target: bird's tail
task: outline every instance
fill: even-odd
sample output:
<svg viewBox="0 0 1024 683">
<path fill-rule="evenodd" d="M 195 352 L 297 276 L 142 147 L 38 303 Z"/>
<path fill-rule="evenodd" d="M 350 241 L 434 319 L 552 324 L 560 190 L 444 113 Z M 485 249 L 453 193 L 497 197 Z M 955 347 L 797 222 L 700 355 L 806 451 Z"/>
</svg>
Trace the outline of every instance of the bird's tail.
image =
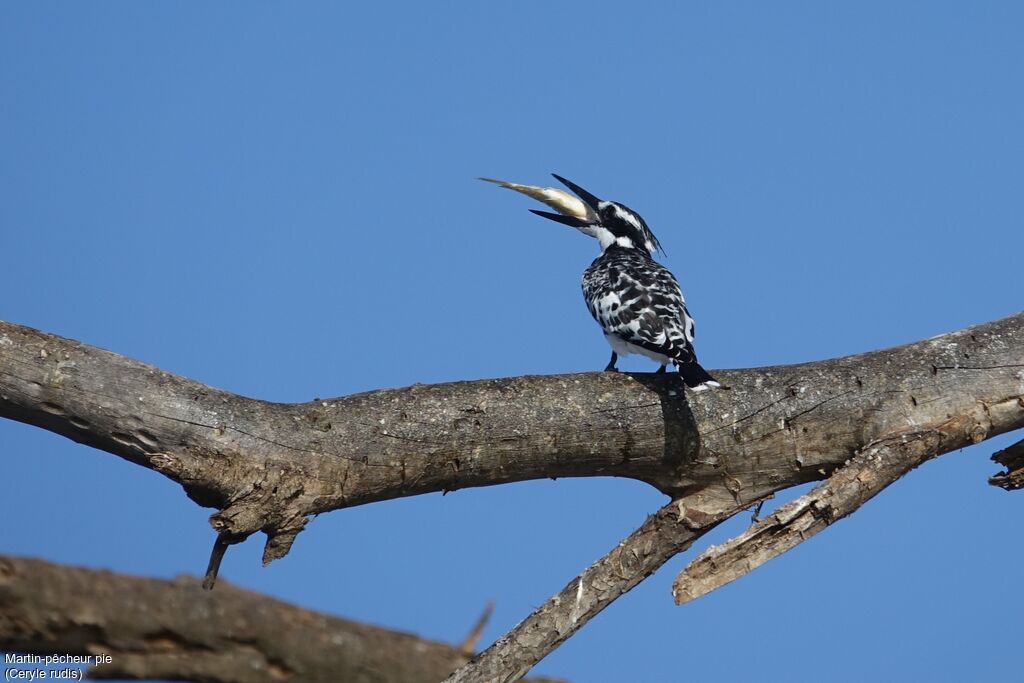
<svg viewBox="0 0 1024 683">
<path fill-rule="evenodd" d="M 694 391 L 702 391 L 712 388 L 720 388 L 721 384 L 717 381 L 696 361 L 677 364 L 678 372 L 687 386 Z"/>
</svg>

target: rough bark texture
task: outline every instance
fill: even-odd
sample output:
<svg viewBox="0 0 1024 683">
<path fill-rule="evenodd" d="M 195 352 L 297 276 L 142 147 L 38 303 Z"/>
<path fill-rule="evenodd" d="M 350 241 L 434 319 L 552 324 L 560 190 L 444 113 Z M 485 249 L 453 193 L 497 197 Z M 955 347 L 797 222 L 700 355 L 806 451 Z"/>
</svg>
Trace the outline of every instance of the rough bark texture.
<svg viewBox="0 0 1024 683">
<path fill-rule="evenodd" d="M 1017 442 L 1009 447 L 995 453 L 991 458 L 1005 467 L 1006 471 L 990 477 L 990 483 L 1008 490 L 1018 490 L 1024 487 L 1024 440 Z"/>
<path fill-rule="evenodd" d="M 901 433 L 871 445 L 838 470 L 825 482 L 756 523 L 743 533 L 727 542 L 707 549 L 681 572 L 674 583 L 673 592 L 677 604 L 689 602 L 747 574 L 771 559 L 807 540 L 837 521 L 849 515 L 891 483 L 941 451 L 942 432 L 938 431 Z"/>
<path fill-rule="evenodd" d="M 676 497 L 725 481 L 738 500 L 750 502 L 772 491 L 824 477 L 867 444 L 904 425 L 938 426 L 954 415 L 961 418 L 950 448 L 1022 426 L 1024 410 L 1018 400 L 1024 392 L 1024 314 L 902 347 L 811 364 L 715 372 L 734 390 L 688 394 L 675 375 L 592 373 L 422 385 L 299 404 L 271 403 L 227 393 L 100 349 L 18 325 L 0 322 L 0 415 L 36 425 L 158 471 L 182 484 L 189 496 L 202 505 L 221 509 L 211 520 L 228 541 L 240 540 L 261 529 L 268 534 L 265 561 L 285 555 L 310 514 L 408 495 L 546 477 L 614 475 L 641 479 Z"/>
<path fill-rule="evenodd" d="M 732 390 L 690 394 L 675 375 L 593 373 L 466 382 L 380 391 L 302 404 L 275 404 L 226 393 L 105 351 L 17 325 L 0 323 L 0 414 L 60 433 L 158 471 L 180 483 L 197 503 L 221 509 L 211 519 L 223 543 L 236 542 L 261 529 L 269 535 L 264 557 L 268 561 L 286 553 L 310 514 L 407 495 L 545 477 L 620 475 L 646 481 L 682 503 L 668 506 L 455 676 L 452 680 L 513 680 L 598 611 L 650 573 L 708 525 L 776 491 L 828 476 L 868 447 L 913 435 L 927 446 L 915 462 L 1024 426 L 1024 313 L 1009 318 L 897 348 L 801 365 L 714 372 Z M 890 482 L 911 466 L 901 460 L 888 474 Z"/>
<path fill-rule="evenodd" d="M 173 581 L 138 578 L 109 572 L 62 566 L 31 559 L 0 557 L 0 649 L 37 654 L 111 655 L 112 663 L 93 668 L 91 675 L 96 678 L 193 680 L 211 683 L 280 683 L 284 681 L 370 683 L 437 683 L 470 657 L 453 646 L 321 614 L 223 584 L 214 592 L 202 591 L 195 577 L 183 577 Z"/>
</svg>

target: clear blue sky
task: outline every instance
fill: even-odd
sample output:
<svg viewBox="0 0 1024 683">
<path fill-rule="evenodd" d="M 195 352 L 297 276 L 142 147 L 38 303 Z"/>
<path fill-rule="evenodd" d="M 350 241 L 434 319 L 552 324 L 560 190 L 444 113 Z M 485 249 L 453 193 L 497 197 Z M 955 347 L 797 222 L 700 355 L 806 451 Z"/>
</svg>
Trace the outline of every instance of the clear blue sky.
<svg viewBox="0 0 1024 683">
<path fill-rule="evenodd" d="M 709 368 L 761 366 L 826 358 L 907 342 L 1020 311 L 1024 210 L 1024 7 L 1020 3 L 864 2 L 603 3 L 4 3 L 0 8 L 0 246 L 5 284 L 0 316 L 116 351 L 225 389 L 270 400 L 297 401 L 412 383 L 601 369 L 609 353 L 578 292 L 580 274 L 596 254 L 596 242 L 527 213 L 530 201 L 473 179 L 480 174 L 543 184 L 552 170 L 640 211 L 660 238 L 697 319 L 699 352 Z M 1015 651 L 1024 598 L 1006 578 L 1024 561 L 1019 541 L 1024 499 L 987 486 L 990 452 L 1011 442 L 1006 436 L 924 466 L 831 530 L 737 583 L 683 608 L 673 607 L 669 587 L 682 557 L 606 611 L 535 670 L 576 681 L 1005 680 L 1020 674 L 1002 653 Z M 228 553 L 223 577 L 303 605 L 447 641 L 460 641 L 489 599 L 498 605 L 484 639 L 497 637 L 625 535 L 665 498 L 635 481 L 590 479 L 539 482 L 407 499 L 324 515 L 312 522 L 287 558 L 263 569 L 260 537 Z M 0 422 L 4 485 L 0 551 L 153 576 L 203 571 L 213 537 L 206 516 L 167 479 L 21 423 Z M 653 370 L 643 359 L 625 361 L 624 369 Z M 737 519 L 711 541 L 743 529 Z"/>
</svg>

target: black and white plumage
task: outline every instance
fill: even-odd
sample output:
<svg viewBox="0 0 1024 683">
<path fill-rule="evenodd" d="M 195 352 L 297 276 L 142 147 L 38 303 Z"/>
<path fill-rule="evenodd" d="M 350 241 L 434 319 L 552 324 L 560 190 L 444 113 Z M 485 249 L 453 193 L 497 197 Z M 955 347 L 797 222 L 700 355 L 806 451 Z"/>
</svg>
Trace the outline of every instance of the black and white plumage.
<svg viewBox="0 0 1024 683">
<path fill-rule="evenodd" d="M 668 363 L 674 363 L 687 386 L 696 391 L 721 386 L 697 361 L 693 345 L 695 327 L 676 279 L 671 272 L 652 259 L 652 251 L 662 251 L 656 238 L 640 215 L 619 202 L 601 200 L 568 180 L 553 176 L 575 193 L 579 200 L 556 188 L 540 188 L 493 181 L 531 196 L 557 209 L 560 213 L 531 210 L 536 214 L 573 227 L 598 240 L 602 253 L 584 273 L 582 283 L 584 296 L 589 310 L 604 332 L 605 337 L 612 349 L 612 356 L 606 370 L 615 372 L 618 355 L 641 354 L 662 364 L 658 372 L 663 372 Z"/>
</svg>

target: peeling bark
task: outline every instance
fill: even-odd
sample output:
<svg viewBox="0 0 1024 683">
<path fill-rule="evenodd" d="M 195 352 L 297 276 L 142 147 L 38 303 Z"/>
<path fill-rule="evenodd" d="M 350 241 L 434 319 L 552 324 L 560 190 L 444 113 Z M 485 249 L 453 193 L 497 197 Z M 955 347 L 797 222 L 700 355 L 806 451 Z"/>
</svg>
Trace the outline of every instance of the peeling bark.
<svg viewBox="0 0 1024 683">
<path fill-rule="evenodd" d="M 1005 467 L 1006 471 L 990 477 L 990 484 L 1009 490 L 1018 490 L 1024 487 L 1024 440 L 1015 443 L 1009 447 L 993 454 L 992 459 Z"/>
<path fill-rule="evenodd" d="M 707 549 L 683 570 L 674 583 L 672 592 L 678 605 L 691 601 L 741 577 L 773 558 L 804 542 L 829 526 L 852 513 L 886 487 L 919 465 L 942 452 L 943 433 L 938 431 L 904 433 L 884 439 L 871 445 L 834 473 L 828 480 L 754 524 L 743 533 L 724 543 Z"/>
</svg>

